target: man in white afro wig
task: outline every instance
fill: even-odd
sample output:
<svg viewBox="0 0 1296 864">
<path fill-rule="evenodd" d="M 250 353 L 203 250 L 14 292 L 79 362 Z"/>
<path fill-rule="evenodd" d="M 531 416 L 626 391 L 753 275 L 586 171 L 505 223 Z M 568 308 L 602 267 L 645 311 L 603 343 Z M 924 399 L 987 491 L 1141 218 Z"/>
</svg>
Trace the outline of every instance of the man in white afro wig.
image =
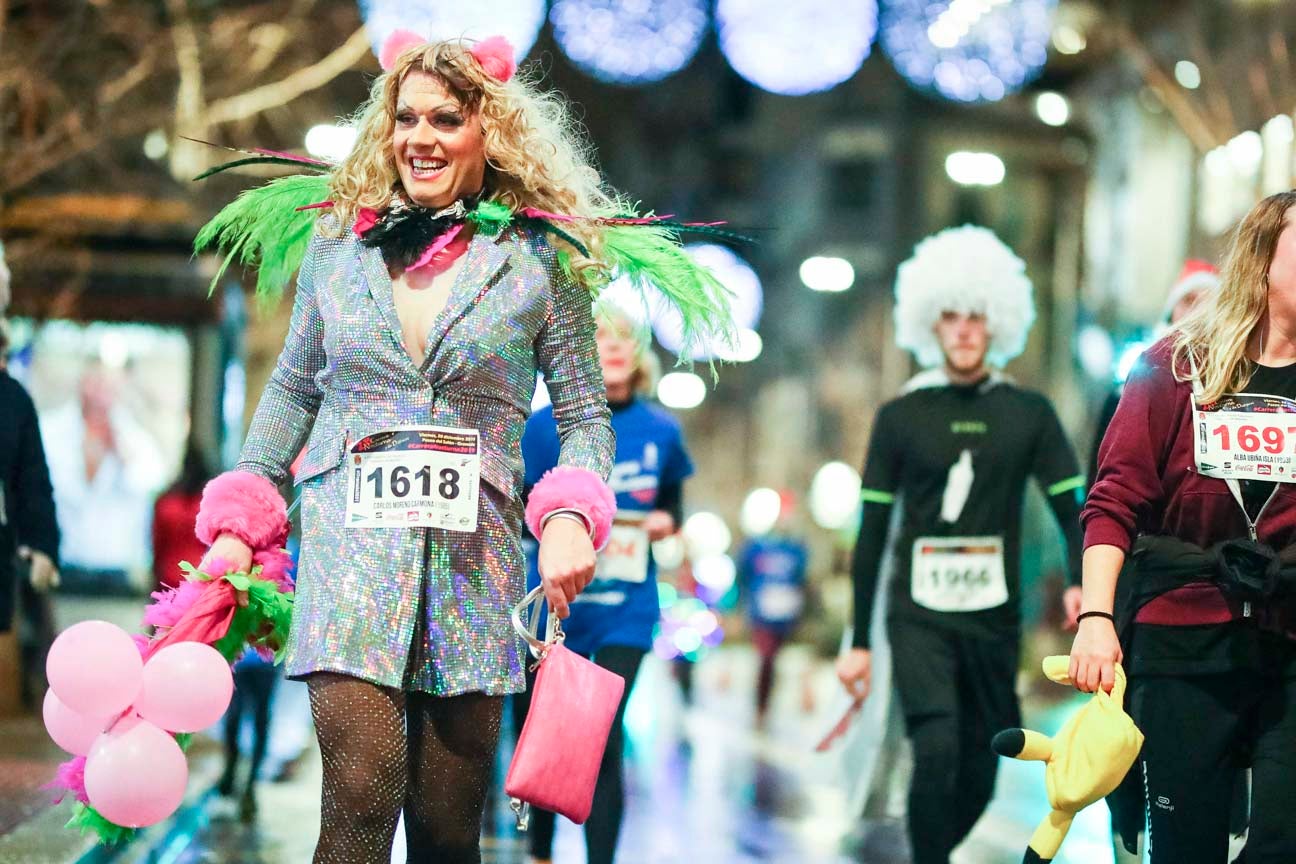
<svg viewBox="0 0 1296 864">
<path fill-rule="evenodd" d="M 946 359 L 933 329 L 944 313 L 984 315 L 990 342 L 985 360 L 991 367 L 1002 367 L 1022 352 L 1035 317 L 1031 283 L 1025 273 L 1025 263 L 987 228 L 966 225 L 945 229 L 919 242 L 910 258 L 899 266 L 895 286 L 896 305 L 894 312 L 897 345 L 913 353 L 919 364 L 926 368 L 939 367 Z"/>
</svg>

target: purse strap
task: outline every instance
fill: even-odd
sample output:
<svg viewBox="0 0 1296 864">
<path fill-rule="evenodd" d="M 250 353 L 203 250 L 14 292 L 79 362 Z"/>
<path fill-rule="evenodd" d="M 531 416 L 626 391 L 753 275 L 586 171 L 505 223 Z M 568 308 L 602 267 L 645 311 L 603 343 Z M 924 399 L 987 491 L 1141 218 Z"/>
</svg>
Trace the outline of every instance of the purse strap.
<svg viewBox="0 0 1296 864">
<path fill-rule="evenodd" d="M 565 638 L 558 617 L 550 610 L 547 616 L 545 639 L 542 641 L 539 637 L 541 611 L 545 597 L 543 587 L 537 587 L 528 593 L 524 599 L 513 608 L 511 617 L 514 629 L 527 644 L 532 655 L 538 660 L 542 660 L 550 646 L 562 642 Z"/>
</svg>

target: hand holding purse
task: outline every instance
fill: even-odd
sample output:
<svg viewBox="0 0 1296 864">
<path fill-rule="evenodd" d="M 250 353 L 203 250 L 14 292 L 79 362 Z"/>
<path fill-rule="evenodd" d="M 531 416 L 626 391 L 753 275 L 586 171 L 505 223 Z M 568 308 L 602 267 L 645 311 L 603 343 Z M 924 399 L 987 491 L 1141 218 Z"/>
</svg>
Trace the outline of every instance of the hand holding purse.
<svg viewBox="0 0 1296 864">
<path fill-rule="evenodd" d="M 526 830 L 528 804 L 563 815 L 580 825 L 588 818 L 599 770 L 611 728 L 625 688 L 625 679 L 565 648 L 557 616 L 549 612 L 544 642 L 538 638 L 540 605 L 544 598 L 543 588 L 535 588 L 512 612 L 513 625 L 537 661 L 538 668 L 528 713 L 506 777 L 505 791 L 518 818 L 519 829 Z"/>
</svg>

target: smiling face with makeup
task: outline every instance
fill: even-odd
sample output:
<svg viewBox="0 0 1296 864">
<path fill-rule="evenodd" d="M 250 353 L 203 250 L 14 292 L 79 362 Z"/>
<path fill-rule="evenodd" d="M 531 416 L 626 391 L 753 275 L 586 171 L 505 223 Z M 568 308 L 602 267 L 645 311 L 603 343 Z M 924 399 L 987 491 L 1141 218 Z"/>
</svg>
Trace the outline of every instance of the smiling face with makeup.
<svg viewBox="0 0 1296 864">
<path fill-rule="evenodd" d="M 478 112 L 469 113 L 437 77 L 422 71 L 413 71 L 402 81 L 398 93 L 392 141 L 392 153 L 402 185 L 410 200 L 421 206 L 434 209 L 447 207 L 460 198 L 477 193 L 482 188 L 486 164 L 484 139 Z"/>
</svg>

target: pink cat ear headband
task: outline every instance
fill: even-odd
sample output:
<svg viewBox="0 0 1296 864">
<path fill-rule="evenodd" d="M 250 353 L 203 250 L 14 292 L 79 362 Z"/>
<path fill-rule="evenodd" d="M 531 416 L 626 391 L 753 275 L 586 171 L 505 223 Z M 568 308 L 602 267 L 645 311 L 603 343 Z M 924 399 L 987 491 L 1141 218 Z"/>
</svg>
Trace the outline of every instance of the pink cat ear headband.
<svg viewBox="0 0 1296 864">
<path fill-rule="evenodd" d="M 492 36 L 473 45 L 468 51 L 489 76 L 505 83 L 511 78 L 516 69 L 513 46 L 502 36 Z M 391 34 L 384 43 L 379 54 L 381 68 L 385 71 L 389 71 L 393 68 L 398 57 L 409 48 L 427 43 L 428 39 L 409 30 L 398 29 Z"/>
</svg>

